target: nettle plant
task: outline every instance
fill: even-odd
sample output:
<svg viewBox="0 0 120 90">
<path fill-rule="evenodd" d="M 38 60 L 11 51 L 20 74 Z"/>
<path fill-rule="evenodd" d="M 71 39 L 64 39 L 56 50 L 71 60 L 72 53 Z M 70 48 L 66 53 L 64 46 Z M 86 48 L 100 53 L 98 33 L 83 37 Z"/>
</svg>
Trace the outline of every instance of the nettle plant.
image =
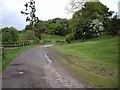
<svg viewBox="0 0 120 90">
<path fill-rule="evenodd" d="M 30 23 L 33 27 L 34 25 L 38 20 L 38 17 L 36 17 L 35 12 L 36 12 L 35 5 L 35 1 L 31 0 L 29 1 L 31 2 L 29 2 L 24 5 L 26 9 L 24 10 L 26 11 L 22 11 L 20 12 L 26 16 L 26 22 L 30 22 Z"/>
</svg>

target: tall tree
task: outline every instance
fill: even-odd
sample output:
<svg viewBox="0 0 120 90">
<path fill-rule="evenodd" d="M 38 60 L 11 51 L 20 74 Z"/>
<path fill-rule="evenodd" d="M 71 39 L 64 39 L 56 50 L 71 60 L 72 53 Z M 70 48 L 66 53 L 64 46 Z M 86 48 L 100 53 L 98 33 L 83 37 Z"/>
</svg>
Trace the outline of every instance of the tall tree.
<svg viewBox="0 0 120 90">
<path fill-rule="evenodd" d="M 21 11 L 21 13 L 27 16 L 26 18 L 26 22 L 30 22 L 30 24 L 32 27 L 33 32 L 35 33 L 35 31 L 34 26 L 37 21 L 38 21 L 38 17 L 36 17 L 35 11 L 36 13 L 35 2 L 34 0 L 30 0 L 30 2 L 29 2 L 24 5 L 26 9 L 24 10 L 26 11 Z M 29 12 L 29 10 L 30 10 L 30 11 Z"/>
<path fill-rule="evenodd" d="M 41 39 L 41 34 L 45 32 L 47 28 L 47 27 L 44 21 L 38 20 L 35 24 L 35 34 L 38 39 Z"/>
<path fill-rule="evenodd" d="M 109 18 L 112 14 L 112 12 L 108 10 L 110 9 L 106 7 L 106 6 L 99 2 L 86 2 L 82 8 L 78 11 L 74 13 L 73 17 L 70 21 L 69 28 L 72 34 L 73 33 L 74 33 L 75 39 L 86 38 L 91 38 L 95 36 L 101 35 L 105 30 L 108 30 L 110 20 L 109 19 Z"/>
<path fill-rule="evenodd" d="M 79 10 L 83 7 L 85 6 L 83 5 L 87 2 L 99 2 L 99 0 L 70 0 L 69 4 L 66 6 L 66 11 L 69 13 L 73 13 Z"/>
</svg>

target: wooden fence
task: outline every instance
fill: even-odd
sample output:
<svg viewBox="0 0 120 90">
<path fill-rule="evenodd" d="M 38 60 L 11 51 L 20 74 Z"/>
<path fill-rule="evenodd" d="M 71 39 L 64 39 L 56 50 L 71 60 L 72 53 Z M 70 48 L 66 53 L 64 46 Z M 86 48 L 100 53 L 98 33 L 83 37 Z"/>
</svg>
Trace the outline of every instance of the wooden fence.
<svg viewBox="0 0 120 90">
<path fill-rule="evenodd" d="M 9 43 L 7 42 L 3 42 L 1 47 L 0 48 L 0 56 L 1 54 L 4 58 L 5 54 L 5 48 L 18 48 L 22 47 L 33 44 L 42 44 L 40 45 L 49 44 L 57 44 L 61 45 L 67 43 L 64 41 L 54 41 L 56 42 L 46 41 L 37 42 L 31 41 L 26 41 L 24 42 L 9 42 Z"/>
<path fill-rule="evenodd" d="M 10 43 L 4 43 L 6 42 L 2 43 L 2 47 L 6 48 L 15 47 L 20 47 L 32 44 L 31 42 L 22 42 Z"/>
<path fill-rule="evenodd" d="M 22 47 L 33 44 L 37 44 L 39 42 L 30 41 L 27 41 L 23 42 L 8 42 L 10 43 L 6 42 L 2 42 L 2 46 L 0 48 L 0 56 L 1 54 L 3 58 L 5 55 L 5 48 L 17 48 L 15 49 Z"/>
</svg>

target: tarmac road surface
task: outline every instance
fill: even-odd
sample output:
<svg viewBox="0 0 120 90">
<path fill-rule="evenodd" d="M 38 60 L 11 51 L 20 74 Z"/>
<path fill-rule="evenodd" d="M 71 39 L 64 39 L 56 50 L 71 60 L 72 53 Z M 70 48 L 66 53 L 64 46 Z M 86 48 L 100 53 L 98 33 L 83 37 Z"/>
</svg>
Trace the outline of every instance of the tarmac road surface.
<svg viewBox="0 0 120 90">
<path fill-rule="evenodd" d="M 44 45 L 39 47 L 27 50 L 26 52 L 16 57 L 16 58 L 7 68 L 3 73 L 2 76 L 2 87 L 5 88 L 84 88 L 86 87 L 75 78 L 65 69 L 64 69 L 58 61 L 51 58 L 51 56 L 50 56 L 47 48 L 48 48 L 52 45 Z M 50 50 L 52 50 L 51 48 Z M 54 57 L 53 55 L 52 57 Z"/>
</svg>

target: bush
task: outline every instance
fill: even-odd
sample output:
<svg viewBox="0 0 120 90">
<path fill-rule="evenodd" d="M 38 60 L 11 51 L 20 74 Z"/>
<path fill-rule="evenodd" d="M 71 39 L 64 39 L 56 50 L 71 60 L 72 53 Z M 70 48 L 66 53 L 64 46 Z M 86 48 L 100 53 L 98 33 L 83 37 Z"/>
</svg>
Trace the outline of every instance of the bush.
<svg viewBox="0 0 120 90">
<path fill-rule="evenodd" d="M 19 36 L 18 37 L 18 32 L 15 28 L 11 27 L 10 28 L 6 27 L 7 28 L 3 28 L 2 31 L 2 41 L 5 42 L 14 42 L 18 40 Z"/>
<path fill-rule="evenodd" d="M 71 41 L 75 39 L 74 34 L 75 33 L 72 33 L 66 36 L 66 41 L 67 43 L 71 43 Z"/>
<path fill-rule="evenodd" d="M 19 41 L 28 40 L 36 40 L 37 39 L 33 31 L 29 30 L 24 30 L 23 32 L 19 33 Z"/>
</svg>

